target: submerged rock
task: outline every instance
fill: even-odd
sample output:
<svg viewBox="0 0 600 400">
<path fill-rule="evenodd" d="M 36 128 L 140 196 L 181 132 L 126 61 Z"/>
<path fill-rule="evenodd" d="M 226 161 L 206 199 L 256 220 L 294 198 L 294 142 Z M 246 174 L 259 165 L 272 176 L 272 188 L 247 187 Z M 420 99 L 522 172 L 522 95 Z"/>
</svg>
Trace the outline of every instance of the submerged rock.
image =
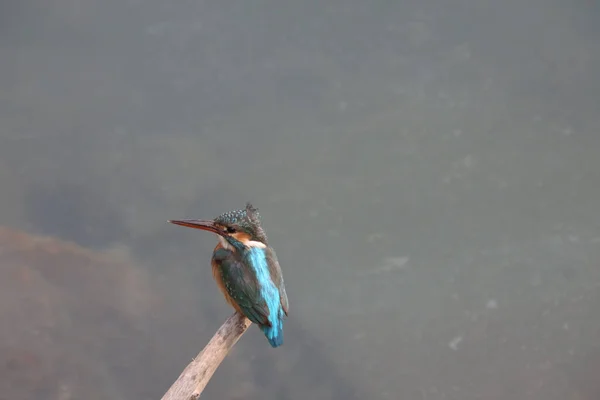
<svg viewBox="0 0 600 400">
<path fill-rule="evenodd" d="M 0 392 L 3 398 L 14 400 L 38 398 L 67 400 L 80 398 L 93 399 L 118 399 L 125 398 L 118 388 L 109 366 L 114 360 L 117 349 L 125 344 L 130 355 L 135 353 L 135 343 L 140 331 L 136 325 L 155 303 L 150 285 L 144 273 L 122 252 L 97 253 L 85 249 L 77 245 L 48 237 L 33 236 L 22 232 L 0 227 Z"/>
</svg>

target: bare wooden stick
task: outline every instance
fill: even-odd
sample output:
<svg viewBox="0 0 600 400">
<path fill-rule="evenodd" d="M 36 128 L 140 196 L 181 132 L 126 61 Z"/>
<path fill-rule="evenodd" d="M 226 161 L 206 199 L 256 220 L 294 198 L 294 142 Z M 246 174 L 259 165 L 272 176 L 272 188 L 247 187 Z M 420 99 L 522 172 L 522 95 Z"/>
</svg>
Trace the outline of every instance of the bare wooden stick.
<svg viewBox="0 0 600 400">
<path fill-rule="evenodd" d="M 198 355 L 184 370 L 161 399 L 163 400 L 197 400 L 217 368 L 235 344 L 246 331 L 252 323 L 246 317 L 237 312 L 227 319 L 204 348 Z"/>
</svg>

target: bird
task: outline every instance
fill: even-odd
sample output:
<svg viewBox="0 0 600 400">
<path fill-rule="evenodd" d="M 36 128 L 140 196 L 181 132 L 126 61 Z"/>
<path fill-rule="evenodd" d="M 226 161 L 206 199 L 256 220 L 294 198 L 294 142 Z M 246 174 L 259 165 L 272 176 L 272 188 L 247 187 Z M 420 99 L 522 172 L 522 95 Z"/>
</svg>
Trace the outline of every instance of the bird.
<svg viewBox="0 0 600 400">
<path fill-rule="evenodd" d="M 267 236 L 262 226 L 259 211 L 247 201 L 245 209 L 234 210 L 223 213 L 212 220 L 186 219 L 167 221 L 176 225 L 208 231 L 217 235 L 218 243 L 214 249 L 211 260 L 213 276 L 226 301 L 238 312 L 246 317 L 260 328 L 273 348 L 281 347 L 284 337 L 284 321 L 288 315 L 288 299 L 280 265 L 274 249 L 269 245 Z"/>
</svg>

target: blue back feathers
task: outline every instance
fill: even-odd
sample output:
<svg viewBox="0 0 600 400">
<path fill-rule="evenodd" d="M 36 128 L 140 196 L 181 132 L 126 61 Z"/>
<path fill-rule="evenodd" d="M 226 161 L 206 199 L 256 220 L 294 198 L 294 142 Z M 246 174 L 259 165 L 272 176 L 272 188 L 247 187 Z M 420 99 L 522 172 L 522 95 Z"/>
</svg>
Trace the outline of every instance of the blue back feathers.
<svg viewBox="0 0 600 400">
<path fill-rule="evenodd" d="M 259 326 L 267 338 L 272 347 L 277 347 L 283 345 L 283 320 L 285 316 L 284 312 L 281 306 L 280 295 L 279 290 L 271 279 L 269 271 L 269 266 L 266 259 L 263 248 L 253 247 L 248 250 L 247 255 L 249 259 L 249 263 L 255 271 L 257 280 L 259 285 L 260 295 L 265 301 L 269 311 L 268 319 L 271 326 L 263 325 Z"/>
</svg>

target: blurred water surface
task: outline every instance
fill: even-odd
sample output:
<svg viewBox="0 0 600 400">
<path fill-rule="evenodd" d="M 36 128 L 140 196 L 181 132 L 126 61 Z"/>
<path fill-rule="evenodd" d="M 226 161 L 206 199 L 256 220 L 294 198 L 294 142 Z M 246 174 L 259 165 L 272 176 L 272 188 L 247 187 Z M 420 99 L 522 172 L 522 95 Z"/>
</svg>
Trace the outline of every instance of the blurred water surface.
<svg viewBox="0 0 600 400">
<path fill-rule="evenodd" d="M 155 1 L 32 0 L 2 4 L 0 16 L 0 224 L 67 240 L 95 250 L 126 249 L 151 278 L 155 294 L 172 312 L 153 312 L 136 320 L 144 350 L 133 350 L 127 364 L 109 369 L 125 399 L 159 398 L 230 312 L 213 282 L 208 263 L 215 240 L 210 235 L 167 225 L 167 218 L 210 217 L 252 201 L 261 211 L 266 229 L 282 263 L 291 305 L 285 346 L 274 352 L 257 330 L 251 329 L 218 371 L 206 392 L 207 398 L 372 399 L 598 399 L 600 389 L 589 376 L 600 364 L 597 317 L 600 251 L 600 77 L 599 7 L 594 2 L 437 0 L 425 1 Z M 126 379 L 141 370 L 154 374 L 150 381 Z"/>
</svg>

